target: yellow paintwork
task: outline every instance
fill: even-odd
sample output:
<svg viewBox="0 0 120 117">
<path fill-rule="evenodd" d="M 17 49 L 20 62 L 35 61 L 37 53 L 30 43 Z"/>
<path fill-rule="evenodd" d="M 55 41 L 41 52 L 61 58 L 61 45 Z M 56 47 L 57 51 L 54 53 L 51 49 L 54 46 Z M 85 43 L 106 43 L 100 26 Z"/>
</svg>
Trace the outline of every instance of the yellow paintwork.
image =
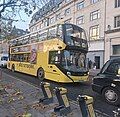
<svg viewBox="0 0 120 117">
<path fill-rule="evenodd" d="M 60 93 L 61 94 L 67 94 L 67 89 L 62 87 L 59 87 Z"/>
<path fill-rule="evenodd" d="M 36 64 L 33 64 L 28 62 L 24 62 L 8 61 L 7 69 L 11 69 L 13 64 L 15 65 L 15 71 L 17 71 L 32 75 L 37 76 L 37 71 L 41 66 L 44 69 L 45 73 L 45 78 L 53 81 L 67 83 L 72 82 L 72 80 L 71 80 L 63 73 L 54 65 L 52 64 L 48 64 L 49 60 L 49 51 L 56 50 L 61 50 L 65 49 L 66 45 L 60 40 L 56 38 L 57 39 L 53 39 L 47 40 L 42 42 L 34 43 L 31 45 L 43 44 L 43 46 L 42 50 L 37 50 L 37 60 Z M 75 82 L 81 82 L 88 81 L 88 76 L 70 76 L 74 81 Z M 13 54 L 18 54 L 18 52 L 14 52 L 16 53 L 10 53 Z M 24 45 L 20 46 L 17 47 L 23 47 L 24 49 Z M 56 70 L 56 72 L 53 72 L 53 70 Z M 16 48 L 14 47 L 13 47 L 11 48 Z M 28 46 L 30 45 L 29 43 Z M 20 51 L 19 53 L 21 53 Z M 24 51 L 23 53 L 25 53 Z M 27 51 L 26 53 L 28 53 Z M 51 67 L 52 65 L 52 69 Z"/>
<path fill-rule="evenodd" d="M 93 106 L 93 97 L 92 97 L 85 95 L 86 99 L 86 103 L 88 107 L 89 115 L 91 117 L 95 117 L 95 114 Z"/>
</svg>

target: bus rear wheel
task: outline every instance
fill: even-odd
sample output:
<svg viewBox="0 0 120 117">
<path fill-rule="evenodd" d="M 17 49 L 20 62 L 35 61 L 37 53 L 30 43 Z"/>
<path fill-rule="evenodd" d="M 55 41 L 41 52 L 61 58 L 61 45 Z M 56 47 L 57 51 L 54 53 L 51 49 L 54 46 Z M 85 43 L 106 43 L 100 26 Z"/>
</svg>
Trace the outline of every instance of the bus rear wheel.
<svg viewBox="0 0 120 117">
<path fill-rule="evenodd" d="M 39 68 L 37 72 L 37 78 L 41 81 L 45 80 L 44 79 L 44 69 L 43 68 Z"/>
<path fill-rule="evenodd" d="M 12 69 L 12 72 L 15 72 L 15 65 L 13 63 L 12 67 L 11 71 Z"/>
</svg>

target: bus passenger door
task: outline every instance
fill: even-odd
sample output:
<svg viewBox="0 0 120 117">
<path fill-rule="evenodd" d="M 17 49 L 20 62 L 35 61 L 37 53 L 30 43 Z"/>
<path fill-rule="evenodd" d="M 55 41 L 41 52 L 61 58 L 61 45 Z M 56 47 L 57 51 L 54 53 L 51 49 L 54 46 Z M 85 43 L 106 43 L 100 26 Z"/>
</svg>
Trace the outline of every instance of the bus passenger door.
<svg viewBox="0 0 120 117">
<path fill-rule="evenodd" d="M 55 64 L 58 64 L 59 62 L 59 52 L 57 51 L 51 51 L 49 52 L 49 56 L 48 67 L 46 73 L 48 78 L 51 80 L 59 82 L 60 74 L 59 70 Z"/>
<path fill-rule="evenodd" d="M 56 66 L 54 65 L 48 65 L 48 70 L 46 72 L 47 78 L 51 80 L 59 82 L 60 75 L 58 70 Z"/>
</svg>

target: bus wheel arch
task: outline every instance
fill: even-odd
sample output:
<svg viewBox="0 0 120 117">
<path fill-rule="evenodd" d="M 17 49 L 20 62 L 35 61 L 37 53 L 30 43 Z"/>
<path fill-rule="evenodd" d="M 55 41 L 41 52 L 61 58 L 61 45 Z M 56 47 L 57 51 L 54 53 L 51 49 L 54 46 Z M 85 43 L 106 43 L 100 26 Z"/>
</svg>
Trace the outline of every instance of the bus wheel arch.
<svg viewBox="0 0 120 117">
<path fill-rule="evenodd" d="M 11 68 L 12 72 L 15 72 L 15 65 L 13 63 Z"/>
<path fill-rule="evenodd" d="M 43 68 L 41 66 L 37 71 L 37 78 L 42 81 L 44 80 L 45 73 Z"/>
</svg>

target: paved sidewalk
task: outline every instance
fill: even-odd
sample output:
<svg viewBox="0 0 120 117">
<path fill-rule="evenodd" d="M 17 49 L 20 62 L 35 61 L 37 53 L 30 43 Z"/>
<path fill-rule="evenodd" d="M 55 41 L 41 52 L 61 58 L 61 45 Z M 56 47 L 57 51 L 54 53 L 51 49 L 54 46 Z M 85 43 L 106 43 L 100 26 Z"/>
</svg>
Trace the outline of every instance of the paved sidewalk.
<svg viewBox="0 0 120 117">
<path fill-rule="evenodd" d="M 2 80 L 0 77 L 0 117 L 82 117 L 79 105 L 78 104 L 76 101 L 70 101 L 70 107 L 72 111 L 66 116 L 61 116 L 57 113 L 54 112 L 54 106 L 55 108 L 58 104 L 58 102 L 55 95 L 54 98 L 54 102 L 48 105 L 43 105 L 42 103 L 38 103 L 39 99 L 42 98 L 43 98 L 43 94 L 41 88 L 38 88 L 30 84 L 20 80 L 3 72 L 2 76 Z M 103 116 L 103 113 L 97 112 L 95 109 L 96 117 L 108 117 L 107 115 Z M 94 72 L 96 73 L 95 70 Z M 92 116 L 94 117 L 94 115 Z"/>
<path fill-rule="evenodd" d="M 55 100 L 54 103 L 48 105 L 38 104 L 38 100 L 43 97 L 42 90 L 32 85 L 20 80 L 13 77 L 7 74 L 3 73 L 2 76 L 2 78 L 0 82 L 0 117 L 61 117 L 57 115 L 54 111 L 54 107 L 58 105 L 57 99 L 53 99 Z M 81 117 L 81 113 L 78 104 L 77 104 L 74 102 L 70 102 L 70 106 L 72 111 L 71 113 L 66 116 L 68 117 Z"/>
</svg>

